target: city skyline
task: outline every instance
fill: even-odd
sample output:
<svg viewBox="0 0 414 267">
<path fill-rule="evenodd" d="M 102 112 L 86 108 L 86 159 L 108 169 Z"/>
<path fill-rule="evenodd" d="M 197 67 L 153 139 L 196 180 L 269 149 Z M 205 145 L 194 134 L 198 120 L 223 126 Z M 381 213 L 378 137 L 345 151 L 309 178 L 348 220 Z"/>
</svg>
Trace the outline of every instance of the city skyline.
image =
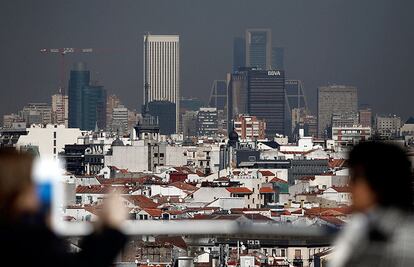
<svg viewBox="0 0 414 267">
<path fill-rule="evenodd" d="M 204 3 L 194 4 L 190 2 L 169 3 L 166 11 L 155 8 L 159 3 L 136 3 L 98 6 L 102 14 L 111 15 L 112 20 L 106 21 L 99 17 L 88 21 L 86 13 L 98 3 L 93 1 L 85 3 L 85 10 L 78 10 L 81 18 L 78 23 L 72 24 L 70 6 L 44 2 L 51 8 L 41 13 L 41 5 L 26 3 L 22 6 L 17 2 L 6 4 L 2 10 L 1 25 L 13 25 L 12 33 L 5 27 L 1 29 L 2 35 L 9 36 L 0 46 L 3 60 L 0 64 L 0 77 L 3 84 L 1 88 L 17 94 L 9 94 L 0 101 L 0 114 L 7 114 L 21 108 L 28 102 L 44 102 L 59 89 L 59 57 L 41 55 L 38 50 L 45 47 L 91 47 L 105 51 L 86 55 L 71 55 L 67 57 L 66 72 L 67 77 L 70 65 L 77 61 L 86 61 L 93 71 L 92 79 L 100 81 L 110 93 L 116 94 L 124 101 L 126 106 L 139 110 L 142 94 L 138 89 L 144 79 L 137 74 L 142 73 L 142 44 L 139 40 L 146 31 L 156 34 L 180 34 L 182 48 L 181 81 L 182 96 L 197 97 L 207 102 L 212 81 L 225 78 L 226 73 L 231 71 L 233 38 L 240 36 L 249 28 L 268 28 L 272 30 L 272 46 L 285 48 L 286 79 L 298 79 L 303 81 L 311 109 L 316 112 L 316 91 L 318 87 L 330 84 L 343 84 L 358 87 L 360 103 L 370 103 L 374 113 L 394 113 L 406 118 L 412 115 L 409 103 L 412 94 L 410 87 L 414 82 L 409 65 L 414 57 L 411 48 L 414 41 L 409 35 L 413 22 L 408 13 L 410 3 L 404 5 L 382 1 L 375 1 L 375 6 L 369 1 L 348 3 L 337 1 L 325 6 L 317 19 L 314 15 L 320 11 L 321 2 L 301 3 L 264 2 L 264 6 L 255 6 L 246 2 L 233 11 L 234 1 L 223 3 L 223 7 L 215 13 L 215 20 L 207 20 L 216 5 Z M 151 17 L 169 17 L 169 24 L 155 22 Z M 225 15 L 230 13 L 234 15 L 232 21 L 228 22 Z M 19 36 L 24 36 L 30 41 L 21 43 Z M 18 73 L 24 74 L 25 79 L 15 79 Z M 12 18 L 17 16 L 26 18 L 20 21 Z M 57 23 L 54 16 L 62 17 Z M 337 34 L 334 29 L 343 29 Z M 188 20 L 194 22 L 187 25 Z"/>
</svg>

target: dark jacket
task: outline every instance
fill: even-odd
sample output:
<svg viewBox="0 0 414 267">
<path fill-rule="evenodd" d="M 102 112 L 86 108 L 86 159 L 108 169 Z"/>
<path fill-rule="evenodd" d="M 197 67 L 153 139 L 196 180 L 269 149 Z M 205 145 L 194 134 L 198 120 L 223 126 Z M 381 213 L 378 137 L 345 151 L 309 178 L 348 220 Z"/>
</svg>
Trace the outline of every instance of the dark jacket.
<svg viewBox="0 0 414 267">
<path fill-rule="evenodd" d="M 126 236 L 117 230 L 105 228 L 98 232 L 84 238 L 80 244 L 81 252 L 73 253 L 69 252 L 69 244 L 63 239 L 57 236 L 42 223 L 34 223 L 26 221 L 22 221 L 11 223 L 0 220 L 0 266 L 86 266 L 90 267 L 101 266 L 110 266 L 120 252 L 126 242 Z"/>
</svg>

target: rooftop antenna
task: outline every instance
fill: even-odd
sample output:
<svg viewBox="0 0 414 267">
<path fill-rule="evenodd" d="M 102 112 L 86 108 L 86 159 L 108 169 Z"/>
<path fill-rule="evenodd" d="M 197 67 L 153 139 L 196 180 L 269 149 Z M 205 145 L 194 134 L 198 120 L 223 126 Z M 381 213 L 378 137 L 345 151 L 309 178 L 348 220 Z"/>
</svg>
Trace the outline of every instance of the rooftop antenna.
<svg viewBox="0 0 414 267">
<path fill-rule="evenodd" d="M 149 99 L 149 92 L 150 88 L 149 79 L 149 73 L 148 66 L 149 60 L 148 51 L 149 47 L 149 43 L 148 39 L 150 34 L 148 31 L 145 35 L 144 40 L 144 72 L 145 70 L 144 77 L 144 99 L 143 116 L 144 116 L 149 113 L 149 109 L 148 105 Z"/>
</svg>

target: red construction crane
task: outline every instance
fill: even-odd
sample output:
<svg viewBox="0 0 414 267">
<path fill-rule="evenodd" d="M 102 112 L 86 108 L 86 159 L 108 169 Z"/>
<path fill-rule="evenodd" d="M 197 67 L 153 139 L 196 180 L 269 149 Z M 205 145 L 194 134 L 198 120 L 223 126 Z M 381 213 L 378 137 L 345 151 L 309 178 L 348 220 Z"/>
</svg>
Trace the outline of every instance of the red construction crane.
<svg viewBox="0 0 414 267">
<path fill-rule="evenodd" d="M 44 54 L 55 54 L 60 55 L 61 62 L 60 63 L 60 78 L 59 91 L 61 95 L 63 104 L 62 103 L 63 111 L 62 110 L 64 119 L 65 121 L 65 98 L 64 98 L 66 94 L 65 91 L 65 85 L 64 87 L 65 81 L 65 57 L 67 54 L 76 53 L 91 53 L 95 51 L 91 48 L 44 48 L 39 51 Z"/>
</svg>

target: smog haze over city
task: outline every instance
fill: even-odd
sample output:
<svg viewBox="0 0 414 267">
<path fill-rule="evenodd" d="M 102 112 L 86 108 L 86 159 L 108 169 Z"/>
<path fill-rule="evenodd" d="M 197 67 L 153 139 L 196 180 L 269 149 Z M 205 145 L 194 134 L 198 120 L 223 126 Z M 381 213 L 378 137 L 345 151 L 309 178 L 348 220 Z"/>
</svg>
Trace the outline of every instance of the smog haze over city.
<svg viewBox="0 0 414 267">
<path fill-rule="evenodd" d="M 414 61 L 414 18 L 412 14 L 414 2 L 377 0 L 363 1 L 319 1 L 241 1 L 237 0 L 221 1 L 212 0 L 206 1 L 187 0 L 183 1 L 109 1 L 103 0 L 81 1 L 51 1 L 2 1 L 0 9 L 0 59 L 0 76 L 2 96 L 0 100 L 0 114 L 10 113 L 22 108 L 26 103 L 48 101 L 51 94 L 56 93 L 59 83 L 59 56 L 40 54 L 39 49 L 61 47 L 94 48 L 98 52 L 89 54 L 74 54 L 66 57 L 66 87 L 70 68 L 75 61 L 85 61 L 90 69 L 93 80 L 97 80 L 111 93 L 117 94 L 127 107 L 138 110 L 142 102 L 143 78 L 143 35 L 147 32 L 154 34 L 178 34 L 180 38 L 181 95 L 187 97 L 197 97 L 207 103 L 213 80 L 225 78 L 232 68 L 232 46 L 234 37 L 243 36 L 246 28 L 271 28 L 274 46 L 284 47 L 286 78 L 303 80 L 310 108 L 316 111 L 316 91 L 319 86 L 334 84 L 352 85 L 358 88 L 359 104 L 369 104 L 376 113 L 397 114 L 404 119 L 414 114 L 412 108 L 414 73 L 412 65 Z"/>
</svg>

